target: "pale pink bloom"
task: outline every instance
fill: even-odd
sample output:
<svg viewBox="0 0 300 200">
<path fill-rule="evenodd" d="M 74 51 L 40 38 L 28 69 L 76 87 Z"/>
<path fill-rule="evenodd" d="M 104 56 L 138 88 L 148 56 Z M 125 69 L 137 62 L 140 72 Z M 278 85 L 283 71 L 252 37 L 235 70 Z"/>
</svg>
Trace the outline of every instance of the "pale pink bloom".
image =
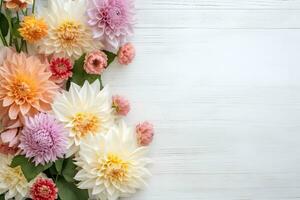
<svg viewBox="0 0 300 200">
<path fill-rule="evenodd" d="M 119 115 L 126 116 L 130 110 L 130 104 L 128 100 L 123 97 L 119 96 L 120 95 L 115 95 L 115 97 L 114 95 L 112 99 L 113 107 L 114 108 L 115 108 L 117 114 Z"/>
<path fill-rule="evenodd" d="M 99 50 L 96 50 L 86 55 L 84 63 L 84 70 L 89 74 L 96 74 L 100 75 L 105 69 L 107 66 L 107 55 L 103 52 Z"/>
<path fill-rule="evenodd" d="M 133 0 L 89 0 L 88 3 L 87 14 L 88 20 L 88 24 L 92 29 L 94 38 L 99 39 L 105 46 L 106 50 L 113 51 L 117 50 L 120 46 L 127 42 L 129 37 L 133 34 L 134 16 L 135 13 L 134 2 Z"/>
<path fill-rule="evenodd" d="M 127 43 L 119 49 L 118 56 L 118 62 L 121 64 L 126 65 L 130 64 L 133 60 L 135 56 L 135 49 L 133 45 L 131 44 L 133 43 Z"/>
<path fill-rule="evenodd" d="M 152 124 L 148 122 L 145 122 L 138 124 L 136 127 L 137 141 L 140 146 L 146 146 L 150 144 L 152 142 L 154 134 L 154 129 Z"/>
<path fill-rule="evenodd" d="M 19 139 L 20 135 L 20 131 L 22 127 L 20 120 L 15 120 L 17 121 L 12 120 L 8 120 L 10 119 L 4 117 L 2 120 L 2 125 L 3 127 L 0 134 L 0 153 L 7 154 L 14 154 L 18 151 Z"/>
<path fill-rule="evenodd" d="M 14 154 L 18 151 L 19 137 L 19 130 L 16 128 L 12 129 L 9 129 L 1 133 L 0 138 L 0 153 L 7 154 Z"/>
</svg>

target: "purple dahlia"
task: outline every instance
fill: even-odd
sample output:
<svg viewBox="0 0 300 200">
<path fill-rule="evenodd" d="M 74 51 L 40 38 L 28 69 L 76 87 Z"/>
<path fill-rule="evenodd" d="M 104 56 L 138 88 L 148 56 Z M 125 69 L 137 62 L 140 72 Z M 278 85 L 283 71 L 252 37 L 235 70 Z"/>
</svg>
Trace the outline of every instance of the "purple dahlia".
<svg viewBox="0 0 300 200">
<path fill-rule="evenodd" d="M 66 152 L 67 141 L 66 134 L 65 130 L 63 125 L 59 122 L 51 115 L 43 113 L 40 113 L 31 118 L 27 118 L 20 138 L 20 144 L 19 146 L 23 154 L 28 158 L 33 158 L 33 161 L 36 165 L 41 164 L 45 164 L 56 160 L 63 157 Z"/>
<path fill-rule="evenodd" d="M 88 4 L 87 14 L 88 18 L 88 24 L 92 27 L 94 39 L 100 39 L 106 48 L 107 50 L 116 51 L 119 47 L 127 42 L 128 37 L 132 35 L 133 31 L 134 18 L 134 12 L 135 10 L 133 0 L 91 0 Z"/>
</svg>

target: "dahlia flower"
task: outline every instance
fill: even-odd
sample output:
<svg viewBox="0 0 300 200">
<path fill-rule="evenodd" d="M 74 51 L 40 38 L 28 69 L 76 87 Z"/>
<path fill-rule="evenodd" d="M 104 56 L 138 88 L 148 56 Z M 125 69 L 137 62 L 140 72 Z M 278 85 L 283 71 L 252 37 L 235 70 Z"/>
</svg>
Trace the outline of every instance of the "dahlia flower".
<svg viewBox="0 0 300 200">
<path fill-rule="evenodd" d="M 5 200 L 9 200 L 13 199 L 18 200 L 22 200 L 26 198 L 24 197 L 27 197 L 30 186 L 31 183 L 28 183 L 22 171 L 20 166 L 18 166 L 14 168 L 10 167 L 11 162 L 13 157 L 9 155 L 5 155 L 0 153 L 0 161 L 1 159 L 0 166 L 0 194 L 6 193 L 5 194 Z"/>
<path fill-rule="evenodd" d="M 103 52 L 99 50 L 94 50 L 96 51 L 90 52 L 90 53 L 86 55 L 84 63 L 84 70 L 89 74 L 96 74 L 100 75 L 105 69 L 107 66 L 107 55 Z"/>
<path fill-rule="evenodd" d="M 153 125 L 151 123 L 147 122 L 142 122 L 144 123 L 139 123 L 136 127 L 137 141 L 140 146 L 146 146 L 150 144 L 152 142 L 154 133 Z"/>
<path fill-rule="evenodd" d="M 36 165 L 41 164 L 45 164 L 49 162 L 53 162 L 59 158 L 63 158 L 63 157 L 66 152 L 67 141 L 66 134 L 65 130 L 62 124 L 57 121 L 54 117 L 48 114 L 42 113 L 36 115 L 32 118 L 26 118 L 25 126 L 22 131 L 22 134 L 20 138 L 20 144 L 19 146 L 23 154 L 28 158 L 32 158 Z"/>
<path fill-rule="evenodd" d="M 92 27 L 93 33 L 94 38 L 100 39 L 108 50 L 114 51 L 116 50 L 127 41 L 128 37 L 132 35 L 134 21 L 133 17 L 135 12 L 133 0 L 94 0 L 89 2 L 87 12 L 88 20 L 88 24 Z"/>
<path fill-rule="evenodd" d="M 31 43 L 37 42 L 38 41 L 47 35 L 48 26 L 47 26 L 46 22 L 42 19 L 38 19 L 34 16 L 25 16 L 23 21 L 20 24 L 20 28 L 18 29 L 20 33 L 21 36 L 27 41 Z"/>
<path fill-rule="evenodd" d="M 64 123 L 66 128 L 69 130 L 68 148 L 67 157 L 78 151 L 82 139 L 91 134 L 94 135 L 100 133 L 105 133 L 112 126 L 113 122 L 113 118 L 111 104 L 111 98 L 109 97 L 108 88 L 106 87 L 100 91 L 100 83 L 97 79 L 94 83 L 90 84 L 86 81 L 82 87 L 81 87 L 73 83 L 72 82 L 69 91 L 64 91 L 61 95 L 57 95 L 52 105 L 53 111 L 57 118 L 59 120 Z"/>
<path fill-rule="evenodd" d="M 40 16 L 43 17 L 48 24 L 49 27 L 48 34 L 37 46 L 39 50 L 39 52 L 48 55 L 53 54 L 57 57 L 71 57 L 72 59 L 76 59 L 80 57 L 83 53 L 89 52 L 95 49 L 99 49 L 102 43 L 93 41 L 92 33 L 91 29 L 86 25 L 86 18 L 85 14 L 86 6 L 86 0 L 48 0 L 48 8 L 40 13 Z"/>
<path fill-rule="evenodd" d="M 11 9 L 15 9 L 17 10 L 26 8 L 28 4 L 32 4 L 33 2 L 33 0 L 4 0 L 6 8 Z"/>
<path fill-rule="evenodd" d="M 20 130 L 18 126 L 14 127 L 10 127 L 0 133 L 0 153 L 6 154 L 10 154 L 14 155 L 18 150 L 20 131 Z"/>
<path fill-rule="evenodd" d="M 42 178 L 38 178 L 35 182 L 30 189 L 30 195 L 31 199 L 36 200 L 53 200 L 57 199 L 57 196 L 58 190 L 55 184 L 52 179 Z"/>
<path fill-rule="evenodd" d="M 121 64 L 126 65 L 130 64 L 133 60 L 135 56 L 135 50 L 134 46 L 130 43 L 127 43 L 121 47 L 118 52 L 118 62 Z"/>
<path fill-rule="evenodd" d="M 111 128 L 107 135 L 89 135 L 81 144 L 79 154 L 77 155 L 75 164 L 79 167 L 79 172 L 74 176 L 75 180 L 79 181 L 78 186 L 80 188 L 89 190 L 90 199 L 111 200 L 115 200 L 121 197 L 127 197 L 136 192 L 136 190 L 145 185 L 145 178 L 149 177 L 150 173 L 146 167 L 150 160 L 144 157 L 144 156 L 147 151 L 147 147 L 137 147 L 136 140 L 134 133 L 129 129 L 127 127 L 123 121 L 117 126 Z"/>
<path fill-rule="evenodd" d="M 50 104 L 56 94 L 58 87 L 49 79 L 52 73 L 46 72 L 47 64 L 42 64 L 38 58 L 33 56 L 28 57 L 23 53 L 18 54 L 16 53 L 10 52 L 0 67 L 0 116 L 5 116 L 12 120 L 18 120 L 19 118 L 23 119 L 24 115 L 32 116 L 40 111 L 49 111 L 51 108 Z"/>
<path fill-rule="evenodd" d="M 112 101 L 112 105 L 114 109 L 115 107 L 116 114 L 124 116 L 126 116 L 130 110 L 130 105 L 128 100 L 123 97 L 119 96 L 120 95 L 115 95 L 114 97 L 113 95 Z"/>
<path fill-rule="evenodd" d="M 55 81 L 56 82 L 63 82 L 61 81 L 67 80 L 72 76 L 72 72 L 73 66 L 70 60 L 71 59 L 65 58 L 52 58 L 51 62 L 50 60 L 49 70 L 51 71 L 52 75 L 51 79 Z"/>
</svg>

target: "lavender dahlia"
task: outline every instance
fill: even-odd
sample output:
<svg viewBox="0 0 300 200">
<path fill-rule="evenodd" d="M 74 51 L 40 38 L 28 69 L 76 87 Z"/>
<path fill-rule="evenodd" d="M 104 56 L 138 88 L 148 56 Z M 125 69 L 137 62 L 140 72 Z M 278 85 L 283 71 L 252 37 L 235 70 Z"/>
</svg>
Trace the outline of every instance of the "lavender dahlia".
<svg viewBox="0 0 300 200">
<path fill-rule="evenodd" d="M 133 0 L 93 0 L 88 3 L 87 15 L 88 17 L 88 24 L 92 27 L 94 39 L 100 39 L 105 46 L 109 50 L 115 51 L 122 45 L 126 43 L 128 36 L 132 36 L 133 30 L 134 18 L 133 20 L 134 12 L 134 5 Z"/>
<path fill-rule="evenodd" d="M 23 154 L 28 158 L 32 158 L 36 165 L 41 164 L 45 164 L 56 160 L 63 157 L 66 152 L 66 147 L 67 143 L 65 130 L 63 125 L 60 123 L 51 115 L 43 113 L 40 113 L 31 118 L 27 118 L 25 122 L 25 126 L 22 132 L 20 139 L 20 144 L 19 146 Z"/>
</svg>

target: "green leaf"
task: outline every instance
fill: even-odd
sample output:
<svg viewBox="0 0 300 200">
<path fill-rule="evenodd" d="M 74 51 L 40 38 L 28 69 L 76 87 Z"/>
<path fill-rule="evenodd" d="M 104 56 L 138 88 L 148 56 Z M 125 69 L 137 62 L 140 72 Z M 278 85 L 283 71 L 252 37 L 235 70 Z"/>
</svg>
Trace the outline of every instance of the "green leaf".
<svg viewBox="0 0 300 200">
<path fill-rule="evenodd" d="M 3 13 L 0 13 L 0 28 L 1 32 L 4 37 L 7 36 L 9 28 L 9 23 L 7 19 Z"/>
<path fill-rule="evenodd" d="M 72 81 L 80 86 L 82 86 L 84 83 L 86 79 L 89 83 L 93 83 L 95 80 L 99 79 L 100 80 L 101 75 L 96 75 L 88 74 L 86 73 L 83 67 L 84 63 L 85 55 L 84 53 L 77 61 L 76 59 L 73 69 L 73 74 L 71 79 L 71 83 Z"/>
<path fill-rule="evenodd" d="M 70 182 L 74 182 L 74 176 L 75 176 L 77 172 L 76 167 L 76 165 L 75 165 L 72 157 L 69 158 L 64 160 L 63 168 L 62 173 L 62 174 L 66 181 Z"/>
<path fill-rule="evenodd" d="M 0 196 L 0 200 L 5 200 L 5 195 L 3 194 L 1 195 Z"/>
<path fill-rule="evenodd" d="M 51 167 L 52 163 L 49 163 L 45 165 L 40 165 L 34 166 L 36 165 L 29 160 L 29 159 L 22 155 L 17 155 L 19 156 L 15 156 L 12 161 L 11 166 L 11 167 L 15 168 L 14 167 L 20 166 L 24 175 L 28 182 L 35 178 L 36 176 L 42 172 L 50 167 Z"/>
<path fill-rule="evenodd" d="M 74 183 L 70 183 L 65 180 L 65 179 L 61 177 L 57 180 L 56 184 L 58 188 L 58 192 L 60 199 L 65 200 L 88 200 L 88 191 L 86 190 L 82 190 L 78 188 L 77 187 Z"/>
<path fill-rule="evenodd" d="M 60 173 L 61 175 L 61 169 L 62 171 L 64 159 L 62 158 L 60 159 L 58 159 L 55 163 L 55 167 L 59 175 Z"/>
<path fill-rule="evenodd" d="M 111 52 L 103 50 L 105 51 L 103 52 L 107 55 L 108 59 L 108 65 L 110 65 L 114 60 L 117 55 Z"/>
</svg>

